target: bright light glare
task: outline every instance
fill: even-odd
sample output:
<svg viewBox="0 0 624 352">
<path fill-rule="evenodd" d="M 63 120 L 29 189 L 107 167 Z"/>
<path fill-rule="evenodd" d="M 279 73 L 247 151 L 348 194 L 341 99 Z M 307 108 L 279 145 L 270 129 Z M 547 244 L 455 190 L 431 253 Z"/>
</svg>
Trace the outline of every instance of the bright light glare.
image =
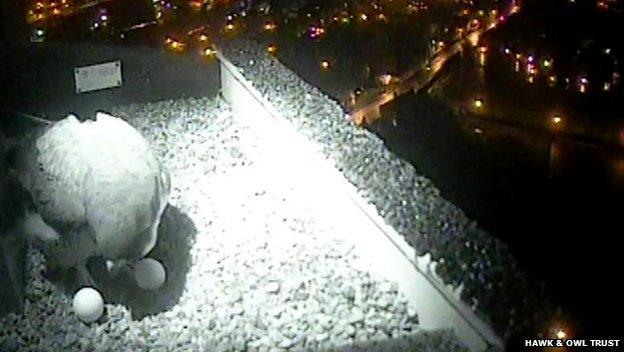
<svg viewBox="0 0 624 352">
<path fill-rule="evenodd" d="M 479 98 L 477 98 L 476 100 L 475 98 L 473 105 L 474 103 L 475 108 L 479 109 L 483 107 L 484 104 L 483 99 Z"/>
<path fill-rule="evenodd" d="M 390 74 L 384 74 L 380 76 L 380 80 L 383 85 L 389 85 L 392 79 L 392 75 Z"/>
<path fill-rule="evenodd" d="M 203 50 L 204 57 L 205 56 L 210 57 L 215 55 L 216 53 L 214 49 L 210 47 L 208 47 Z"/>
<path fill-rule="evenodd" d="M 276 24 L 271 21 L 267 21 L 264 26 L 264 29 L 267 31 L 271 31 L 275 29 L 276 28 Z"/>
</svg>

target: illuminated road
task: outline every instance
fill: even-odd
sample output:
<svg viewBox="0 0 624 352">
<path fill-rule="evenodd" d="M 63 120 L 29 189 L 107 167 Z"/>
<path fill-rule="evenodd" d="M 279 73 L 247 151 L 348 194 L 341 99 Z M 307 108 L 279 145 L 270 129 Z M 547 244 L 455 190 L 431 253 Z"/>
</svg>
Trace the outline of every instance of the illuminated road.
<svg viewBox="0 0 624 352">
<path fill-rule="evenodd" d="M 408 71 L 400 78 L 400 82 L 387 87 L 379 96 L 376 100 L 362 107 L 358 108 L 349 113 L 352 119 L 356 124 L 370 123 L 381 117 L 380 110 L 381 106 L 391 101 L 395 98 L 401 95 L 425 86 L 431 81 L 442 68 L 448 59 L 461 52 L 465 44 L 476 46 L 481 35 L 496 27 L 500 21 L 496 20 L 494 23 L 469 33 L 463 38 L 454 42 L 451 46 L 447 46 L 438 51 L 433 58 L 431 58 L 427 66 L 428 70 L 423 75 L 423 70 L 420 66 Z M 518 11 L 512 7 L 505 15 L 505 18 Z"/>
</svg>

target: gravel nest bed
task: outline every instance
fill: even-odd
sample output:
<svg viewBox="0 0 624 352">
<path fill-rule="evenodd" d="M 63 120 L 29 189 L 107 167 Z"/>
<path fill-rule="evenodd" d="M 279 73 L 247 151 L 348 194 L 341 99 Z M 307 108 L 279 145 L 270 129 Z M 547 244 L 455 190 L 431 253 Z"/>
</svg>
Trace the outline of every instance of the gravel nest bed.
<svg viewBox="0 0 624 352">
<path fill-rule="evenodd" d="M 252 130 L 235 122 L 228 105 L 218 99 L 188 99 L 116 107 L 111 113 L 127 120 L 143 133 L 171 172 L 172 196 L 160 226 L 158 243 L 149 256 L 160 260 L 166 266 L 168 277 L 165 286 L 156 292 L 138 289 L 129 272 L 114 281 L 98 273 L 96 264 L 91 265 L 92 273 L 102 292 L 106 303 L 105 316 L 95 323 L 83 324 L 72 314 L 71 291 L 44 278 L 45 259 L 38 245 L 28 246 L 25 307 L 23 314 L 9 314 L 0 321 L 0 349 L 30 351 L 314 351 L 322 350 L 367 351 L 465 351 L 451 331 L 424 331 L 419 328 L 416 310 L 397 291 L 396 284 L 374 278 L 355 264 L 359 260 L 350 243 L 331 235 L 332 225 L 314 217 L 296 195 L 296 184 L 279 186 L 264 179 L 258 182 L 235 182 L 254 179 L 263 153 Z"/>
<path fill-rule="evenodd" d="M 418 174 L 413 166 L 388 151 L 381 139 L 367 130 L 356 127 L 338 104 L 318 89 L 308 84 L 274 58 L 266 54 L 265 45 L 247 38 L 220 43 L 220 49 L 229 60 L 240 68 L 241 72 L 276 110 L 293 125 L 296 130 L 318 144 L 329 161 L 334 164 L 359 191 L 363 198 L 375 206 L 381 216 L 403 236 L 421 258 L 432 262 L 434 269 L 429 274 L 436 279 L 457 289 L 462 299 L 490 324 L 502 338 L 531 327 L 540 326 L 554 315 L 555 309 L 543 284 L 520 270 L 506 245 L 481 229 L 457 207 L 442 197 L 439 191 L 430 180 Z"/>
</svg>

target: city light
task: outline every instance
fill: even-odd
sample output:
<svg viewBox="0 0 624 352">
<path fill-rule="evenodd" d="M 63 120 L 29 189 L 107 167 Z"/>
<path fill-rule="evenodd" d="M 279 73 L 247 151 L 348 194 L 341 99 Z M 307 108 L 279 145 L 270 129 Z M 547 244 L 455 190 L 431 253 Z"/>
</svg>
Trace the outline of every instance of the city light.
<svg viewBox="0 0 624 352">
<path fill-rule="evenodd" d="M 556 82 L 557 81 L 556 76 L 552 75 L 551 74 L 548 78 L 549 85 L 553 86 Z"/>
<path fill-rule="evenodd" d="M 202 53 L 204 57 L 214 57 L 216 54 L 216 50 L 212 47 L 208 47 L 204 49 Z"/>
<path fill-rule="evenodd" d="M 384 74 L 379 77 L 381 78 L 379 78 L 382 85 L 388 85 L 391 83 L 393 76 L 390 74 Z"/>
<path fill-rule="evenodd" d="M 583 77 L 581 78 L 580 79 L 579 88 L 579 92 L 584 93 L 586 93 L 587 89 L 588 82 L 587 78 Z"/>
<path fill-rule="evenodd" d="M 275 30 L 276 26 L 276 24 L 275 23 L 271 21 L 267 21 L 264 26 L 264 30 L 267 31 L 271 31 Z"/>
<path fill-rule="evenodd" d="M 167 37 L 165 40 L 165 44 L 167 48 L 173 51 L 179 52 L 184 50 L 186 46 L 186 44 L 176 39 L 171 37 Z"/>
<path fill-rule="evenodd" d="M 325 33 L 325 29 L 319 26 L 310 26 L 308 30 L 309 34 L 309 37 L 312 39 L 316 39 L 320 37 Z"/>
<path fill-rule="evenodd" d="M 277 45 L 273 43 L 269 43 L 267 47 L 267 52 L 270 54 L 274 54 L 277 50 Z"/>
<path fill-rule="evenodd" d="M 191 0 L 193 1 L 189 1 L 189 5 L 196 10 L 197 10 L 201 9 L 202 5 L 202 1 L 200 0 Z"/>
<path fill-rule="evenodd" d="M 325 70 L 329 69 L 331 65 L 329 60 L 322 60 L 321 63 L 321 68 Z"/>
<path fill-rule="evenodd" d="M 485 66 L 487 47 L 483 45 L 479 47 L 479 65 L 481 66 Z"/>
<path fill-rule="evenodd" d="M 557 115 L 554 115 L 551 120 L 552 120 L 552 122 L 556 125 L 560 124 L 562 121 L 562 120 L 561 116 Z"/>
<path fill-rule="evenodd" d="M 473 104 L 476 109 L 480 109 L 483 108 L 484 104 L 484 102 L 482 98 L 476 98 L 473 103 Z"/>
</svg>

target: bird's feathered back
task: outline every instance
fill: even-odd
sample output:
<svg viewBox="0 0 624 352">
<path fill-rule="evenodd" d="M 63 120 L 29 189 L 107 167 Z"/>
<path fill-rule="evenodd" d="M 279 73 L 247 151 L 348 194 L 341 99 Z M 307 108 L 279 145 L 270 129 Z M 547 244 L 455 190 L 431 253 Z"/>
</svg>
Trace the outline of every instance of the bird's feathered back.
<svg viewBox="0 0 624 352">
<path fill-rule="evenodd" d="M 31 154 L 25 152 L 26 171 L 20 172 L 22 182 L 29 190 L 44 220 L 51 224 L 61 224 L 75 228 L 89 224 L 97 244 L 96 252 L 110 258 L 115 258 L 128 252 L 136 252 L 129 247 L 137 245 L 136 237 L 159 220 L 162 199 L 168 199 L 169 187 L 159 187 L 163 173 L 168 177 L 167 172 L 152 152 L 148 142 L 141 136 L 139 132 L 123 120 L 104 114 L 98 114 L 96 121 L 89 120 L 81 123 L 72 115 L 58 122 L 37 139 Z"/>
</svg>

